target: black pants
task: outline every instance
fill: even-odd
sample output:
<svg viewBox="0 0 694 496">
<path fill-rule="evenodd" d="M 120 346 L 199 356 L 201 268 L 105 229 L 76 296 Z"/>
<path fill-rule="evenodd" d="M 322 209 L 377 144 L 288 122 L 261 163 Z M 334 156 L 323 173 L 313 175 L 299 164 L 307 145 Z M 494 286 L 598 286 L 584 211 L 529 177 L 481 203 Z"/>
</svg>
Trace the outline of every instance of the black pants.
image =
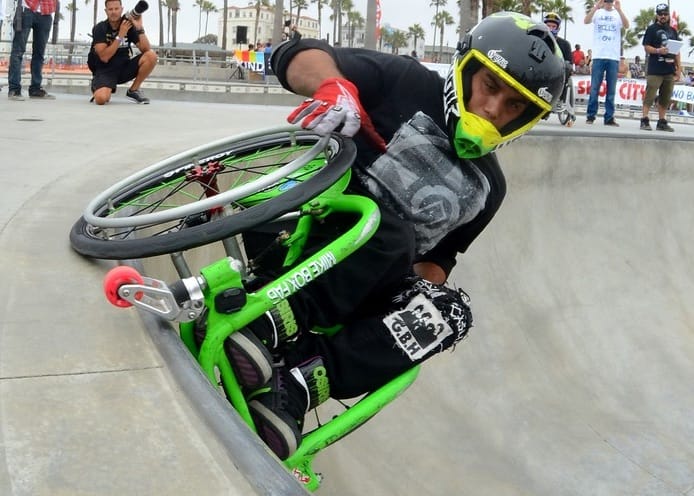
<svg viewBox="0 0 694 496">
<path fill-rule="evenodd" d="M 332 397 L 349 398 L 373 390 L 415 365 L 394 346 L 394 340 L 382 322 L 382 317 L 392 309 L 391 297 L 402 287 L 403 279 L 411 275 L 415 252 L 413 227 L 392 213 L 382 209 L 380 227 L 369 241 L 342 262 L 313 281 L 300 291 L 290 297 L 289 301 L 300 329 L 307 330 L 315 326 L 328 327 L 343 324 L 342 330 L 332 337 L 304 332 L 285 358 L 288 366 L 295 366 L 315 356 L 321 356 L 327 369 Z M 340 227 L 350 221 L 346 217 L 331 216 L 325 225 L 315 231 L 309 251 L 315 251 L 335 236 Z M 259 233 L 246 237 L 246 250 L 255 253 L 267 247 L 269 236 Z M 272 278 L 276 269 L 265 270 Z M 276 265 L 278 258 L 269 264 L 265 255 L 266 265 Z"/>
</svg>

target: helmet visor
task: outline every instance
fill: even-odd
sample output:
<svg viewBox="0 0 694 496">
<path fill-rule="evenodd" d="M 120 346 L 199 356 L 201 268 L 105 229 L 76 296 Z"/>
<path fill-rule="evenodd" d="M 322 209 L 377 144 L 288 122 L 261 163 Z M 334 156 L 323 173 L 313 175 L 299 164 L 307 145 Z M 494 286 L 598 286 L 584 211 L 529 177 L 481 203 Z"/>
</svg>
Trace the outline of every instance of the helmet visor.
<svg viewBox="0 0 694 496">
<path fill-rule="evenodd" d="M 460 61 L 454 62 L 453 74 L 460 116 L 455 132 L 454 143 L 459 156 L 466 158 L 483 155 L 490 152 L 507 142 L 516 139 L 531 129 L 551 108 L 552 95 L 544 95 L 544 99 L 529 90 L 493 61 L 495 53 L 484 54 L 473 48 L 465 54 Z M 480 64 L 488 69 L 504 83 L 516 91 L 529 102 L 522 114 L 499 130 L 491 122 L 469 111 L 466 104 L 470 101 L 471 82 L 472 76 L 480 68 Z"/>
</svg>

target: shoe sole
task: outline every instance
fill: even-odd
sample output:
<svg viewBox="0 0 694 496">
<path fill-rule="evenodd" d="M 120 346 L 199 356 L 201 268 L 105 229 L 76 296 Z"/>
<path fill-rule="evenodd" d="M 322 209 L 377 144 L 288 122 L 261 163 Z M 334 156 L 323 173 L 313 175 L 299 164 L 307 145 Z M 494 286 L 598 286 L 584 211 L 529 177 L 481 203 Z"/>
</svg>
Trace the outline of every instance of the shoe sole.
<svg viewBox="0 0 694 496">
<path fill-rule="evenodd" d="M 252 332 L 246 329 L 236 332 L 231 335 L 226 343 L 227 353 L 230 363 L 236 375 L 238 382 L 244 387 L 250 389 L 256 389 L 261 387 L 267 383 L 272 377 L 272 357 L 269 352 Z"/>
<path fill-rule="evenodd" d="M 137 99 L 126 95 L 127 97 L 128 98 L 138 104 L 148 104 L 151 102 L 147 101 L 143 101 L 137 100 Z"/>
<path fill-rule="evenodd" d="M 283 461 L 296 451 L 301 441 L 301 433 L 296 425 L 296 420 L 292 418 L 287 414 L 278 414 L 265 406 L 260 401 L 252 400 L 248 405 L 259 436 L 272 452 Z"/>
</svg>

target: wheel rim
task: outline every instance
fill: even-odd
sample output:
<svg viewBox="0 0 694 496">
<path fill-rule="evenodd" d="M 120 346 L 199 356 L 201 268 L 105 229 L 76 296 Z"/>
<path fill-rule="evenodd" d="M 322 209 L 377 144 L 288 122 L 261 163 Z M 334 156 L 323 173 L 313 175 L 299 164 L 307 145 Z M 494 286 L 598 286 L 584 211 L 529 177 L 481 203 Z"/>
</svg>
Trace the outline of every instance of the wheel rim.
<svg viewBox="0 0 694 496">
<path fill-rule="evenodd" d="M 99 201 L 97 207 L 92 207 L 93 217 L 88 229 L 92 237 L 112 240 L 133 237 L 150 237 L 169 233 L 208 222 L 220 215 L 227 215 L 231 212 L 246 209 L 313 177 L 327 162 L 332 150 L 319 144 L 316 135 L 292 137 L 289 141 L 284 134 L 282 139 L 266 140 L 266 144 L 245 146 L 238 150 L 213 154 L 208 158 L 183 167 L 174 167 L 164 174 L 160 172 L 141 179 L 139 184 L 126 191 L 122 190 Z M 229 201 L 223 199 L 232 190 L 241 192 L 240 197 Z M 155 213 L 163 220 L 149 223 L 142 220 Z M 279 177 L 268 186 L 263 187 L 265 179 L 274 173 Z M 298 167 L 290 165 L 299 158 L 314 155 Z M 284 177 L 285 173 L 279 174 L 286 166 L 297 169 Z M 168 215 L 181 207 L 187 208 L 182 215 Z M 108 222 L 119 222 L 126 225 L 110 227 Z"/>
</svg>

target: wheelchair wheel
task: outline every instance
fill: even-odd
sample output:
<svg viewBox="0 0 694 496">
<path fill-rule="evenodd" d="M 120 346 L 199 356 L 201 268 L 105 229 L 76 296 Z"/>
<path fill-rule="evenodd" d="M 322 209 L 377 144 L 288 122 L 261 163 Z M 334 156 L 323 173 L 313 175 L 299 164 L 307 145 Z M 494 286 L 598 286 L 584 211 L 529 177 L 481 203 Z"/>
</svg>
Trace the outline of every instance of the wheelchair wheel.
<svg viewBox="0 0 694 496">
<path fill-rule="evenodd" d="M 179 154 L 149 167 L 119 182 L 93 199 L 70 231 L 70 241 L 74 251 L 86 256 L 108 259 L 132 259 L 173 253 L 221 240 L 293 211 L 337 182 L 348 170 L 356 155 L 356 147 L 350 139 L 337 135 L 322 137 L 313 132 L 284 127 L 245 134 L 211 143 Z"/>
<path fill-rule="evenodd" d="M 570 78 L 567 83 L 567 89 L 565 98 L 562 106 L 562 110 L 558 112 L 558 116 L 560 124 L 568 127 L 572 127 L 576 119 L 574 105 L 575 104 L 573 84 Z"/>
</svg>

